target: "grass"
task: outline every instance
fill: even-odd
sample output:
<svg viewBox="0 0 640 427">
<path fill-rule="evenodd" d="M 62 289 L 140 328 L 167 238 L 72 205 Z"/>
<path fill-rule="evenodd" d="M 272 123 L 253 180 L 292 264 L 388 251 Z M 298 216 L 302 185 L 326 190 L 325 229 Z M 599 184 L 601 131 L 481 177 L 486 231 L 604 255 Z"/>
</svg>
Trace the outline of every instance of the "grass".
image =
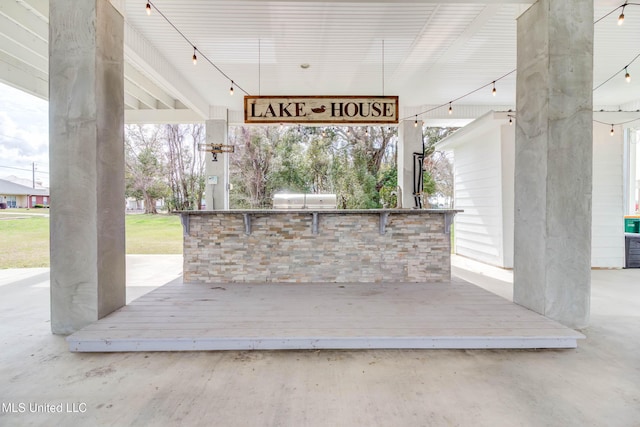
<svg viewBox="0 0 640 427">
<path fill-rule="evenodd" d="M 49 217 L 23 217 L 12 215 L 3 215 L 0 211 L 0 232 L 2 249 L 0 253 L 0 268 L 14 268 L 49 267 Z M 182 229 L 179 216 L 174 215 L 126 215 L 126 250 L 128 254 L 182 254 Z M 32 209 L 29 213 L 48 213 L 48 210 Z M 11 212 L 27 212 L 27 210 L 11 209 Z"/>
<path fill-rule="evenodd" d="M 0 251 L 0 268 L 49 267 L 49 217 L 20 217 L 16 216 L 10 219 L 4 219 L 10 217 L 4 215 L 0 217 L 0 236 L 2 236 L 2 241 L 0 244 L 4 249 Z"/>
<path fill-rule="evenodd" d="M 126 215 L 126 246 L 128 254 L 182 254 L 182 248 L 183 244 L 182 235 L 182 226 L 180 222 L 180 217 L 176 215 L 157 215 L 137 214 L 137 215 Z"/>
</svg>

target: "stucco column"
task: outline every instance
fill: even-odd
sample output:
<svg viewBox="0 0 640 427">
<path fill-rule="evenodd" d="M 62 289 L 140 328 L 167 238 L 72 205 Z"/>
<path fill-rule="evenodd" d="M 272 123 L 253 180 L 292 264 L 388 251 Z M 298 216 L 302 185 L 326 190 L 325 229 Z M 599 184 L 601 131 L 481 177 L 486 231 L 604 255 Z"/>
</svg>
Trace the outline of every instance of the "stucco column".
<svg viewBox="0 0 640 427">
<path fill-rule="evenodd" d="M 105 0 L 49 0 L 49 104 L 51 201 L 50 205 L 51 325 L 53 333 L 66 334 L 71 333 L 125 305 L 124 142 L 123 17 Z"/>
<path fill-rule="evenodd" d="M 216 161 L 211 153 L 207 153 L 205 170 L 206 176 L 205 201 L 207 210 L 229 210 L 229 204 L 228 159 L 229 153 L 220 153 L 215 156 Z M 223 145 L 228 144 L 227 131 L 227 121 L 223 119 L 215 119 L 205 121 L 206 131 L 206 144 Z"/>
<path fill-rule="evenodd" d="M 399 141 L 397 150 L 398 172 L 398 185 L 401 191 L 402 208 L 415 208 L 414 189 L 414 153 L 421 153 L 423 149 L 422 134 L 422 130 L 423 122 L 419 120 L 416 127 L 414 120 L 405 120 L 399 123 L 398 130 Z"/>
<path fill-rule="evenodd" d="M 515 161 L 515 214 L 514 301 L 541 314 L 574 328 L 582 328 L 588 324 L 590 307 L 592 162 L 593 0 L 539 0 L 518 19 L 516 154 Z"/>
</svg>

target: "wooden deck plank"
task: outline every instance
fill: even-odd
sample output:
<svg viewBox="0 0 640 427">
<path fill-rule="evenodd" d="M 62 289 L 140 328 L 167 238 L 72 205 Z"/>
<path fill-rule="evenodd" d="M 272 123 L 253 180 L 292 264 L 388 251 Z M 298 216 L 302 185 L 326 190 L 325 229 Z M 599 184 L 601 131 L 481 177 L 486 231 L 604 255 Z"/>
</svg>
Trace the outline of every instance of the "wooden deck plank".
<svg viewBox="0 0 640 427">
<path fill-rule="evenodd" d="M 231 284 L 197 285 L 171 283 L 155 290 L 67 338 L 71 351 L 170 351 L 193 350 L 342 348 L 574 348 L 583 335 L 475 286 L 456 279 L 449 284 L 372 284 L 356 283 L 336 284 Z"/>
</svg>

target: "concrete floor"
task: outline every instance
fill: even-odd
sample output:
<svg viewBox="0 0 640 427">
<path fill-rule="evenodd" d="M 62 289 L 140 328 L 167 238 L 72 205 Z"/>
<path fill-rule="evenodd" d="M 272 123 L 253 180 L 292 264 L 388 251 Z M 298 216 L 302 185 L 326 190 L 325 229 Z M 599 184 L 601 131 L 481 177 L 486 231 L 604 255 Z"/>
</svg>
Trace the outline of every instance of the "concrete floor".
<svg viewBox="0 0 640 427">
<path fill-rule="evenodd" d="M 174 426 L 516 426 L 639 426 L 640 418 L 640 270 L 593 271 L 592 326 L 582 331 L 587 337 L 575 350 L 508 350 L 291 351 L 79 354 L 68 352 L 64 337 L 49 334 L 48 269 L 0 270 L 0 426 L 44 425 L 87 426 Z M 129 300 L 177 277 L 181 270 L 181 256 L 129 256 Z M 454 274 L 504 296 L 511 296 L 510 273 L 454 257 Z"/>
</svg>

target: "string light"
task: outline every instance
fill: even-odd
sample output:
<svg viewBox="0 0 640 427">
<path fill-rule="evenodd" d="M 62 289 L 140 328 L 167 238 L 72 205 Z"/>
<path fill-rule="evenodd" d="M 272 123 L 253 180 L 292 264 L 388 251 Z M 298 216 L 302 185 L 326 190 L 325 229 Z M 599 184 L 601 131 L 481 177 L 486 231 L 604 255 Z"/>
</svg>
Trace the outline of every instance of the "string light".
<svg viewBox="0 0 640 427">
<path fill-rule="evenodd" d="M 620 15 L 619 16 L 618 21 L 618 25 L 621 26 L 624 22 L 624 10 L 627 4 L 626 2 L 622 7 L 622 10 Z"/>
<path fill-rule="evenodd" d="M 417 116 L 416 114 L 414 125 L 414 127 L 417 127 L 418 125 L 418 121 Z"/>
<path fill-rule="evenodd" d="M 614 136 L 615 132 L 614 131 L 614 126 L 615 125 L 611 124 L 611 128 L 610 133 L 611 136 Z"/>
<path fill-rule="evenodd" d="M 152 6 L 159 15 L 194 49 L 192 60 L 195 66 L 197 63 L 197 55 L 196 53 L 197 49 L 194 43 L 163 13 L 159 8 L 155 6 L 152 1 L 148 0 L 146 6 L 147 14 L 150 14 L 150 10 Z M 247 95 L 249 95 L 249 93 L 239 85 L 233 81 L 229 75 L 228 75 L 219 67 L 206 56 L 202 51 L 198 51 L 201 57 L 220 73 L 222 76 L 232 82 L 232 86 L 234 86 Z"/>
<path fill-rule="evenodd" d="M 496 96 L 496 91 L 497 93 L 496 89 L 495 84 L 497 82 L 493 81 L 492 84 L 493 82 L 492 95 L 495 96 Z"/>
<path fill-rule="evenodd" d="M 627 83 L 629 83 L 631 81 L 631 77 L 627 69 L 627 67 L 625 67 L 625 78 Z"/>
<path fill-rule="evenodd" d="M 469 92 L 456 98 L 449 103 L 449 114 L 452 114 L 451 103 L 467 97 L 493 84 L 492 92 L 495 96 L 494 87 L 495 89 L 495 83 L 516 72 L 516 69 L 513 70 L 500 77 L 495 80 Z M 594 21 L 594 26 L 617 11 L 621 7 L 620 5 L 598 19 Z M 418 113 L 418 115 L 426 114 L 446 106 L 447 102 Z M 620 71 L 617 72 L 592 90 L 595 91 L 617 76 Z M 640 58 L 640 53 L 623 69 L 624 70 L 634 62 Z M 625 2 L 625 3 L 622 7 L 624 12 L 624 8 L 628 5 L 640 5 L 638 4 Z M 410 116 L 401 119 L 402 121 L 410 119 Z M 620 18 L 624 19 L 624 15 L 622 12 L 621 14 Z"/>
<path fill-rule="evenodd" d="M 510 126 L 513 125 L 513 121 L 511 116 L 509 116 L 509 124 Z"/>
<path fill-rule="evenodd" d="M 229 91 L 231 96 L 233 96 L 234 92 L 234 86 L 233 88 L 234 83 L 232 79 L 231 84 L 230 91 Z"/>
</svg>

